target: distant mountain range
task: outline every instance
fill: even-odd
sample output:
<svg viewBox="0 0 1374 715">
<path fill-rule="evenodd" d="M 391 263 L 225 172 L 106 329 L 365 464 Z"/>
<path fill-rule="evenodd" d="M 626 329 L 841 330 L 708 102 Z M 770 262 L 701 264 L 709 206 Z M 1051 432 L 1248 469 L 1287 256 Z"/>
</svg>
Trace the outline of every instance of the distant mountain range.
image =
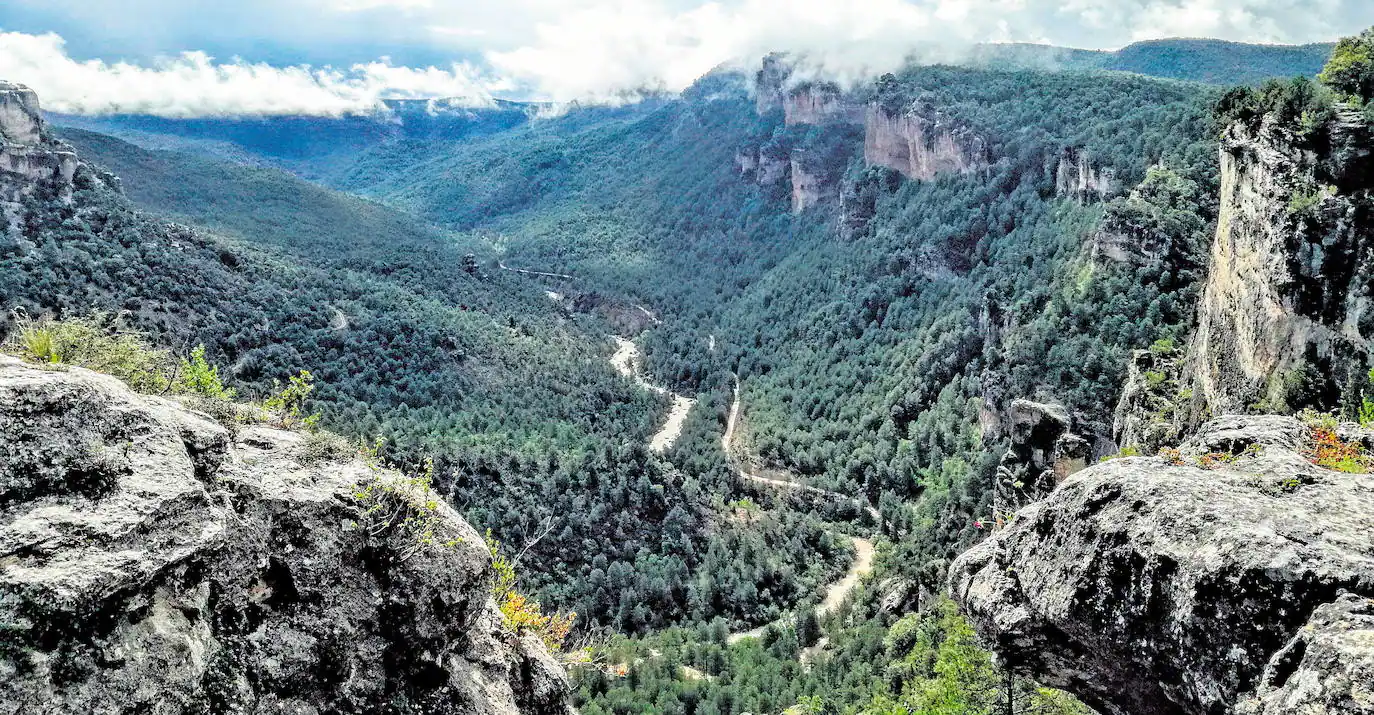
<svg viewBox="0 0 1374 715">
<path fill-rule="evenodd" d="M 201 118 L 177 119 L 137 115 L 87 116 L 51 115 L 52 123 L 118 137 L 147 148 L 186 151 L 228 159 L 237 163 L 276 165 L 315 180 L 328 180 L 336 169 L 369 148 L 397 139 L 456 141 L 495 134 L 521 125 L 551 108 L 547 104 L 527 102 L 499 101 L 492 107 L 464 107 L 441 100 L 388 100 L 389 113 L 341 117 Z M 1140 42 L 1116 51 L 1094 51 L 1033 44 L 982 44 L 952 63 L 990 69 L 1025 69 L 1043 71 L 1116 71 L 1217 85 L 1256 84 L 1270 78 L 1317 74 L 1335 44 L 1285 45 L 1257 45 L 1206 39 L 1170 39 Z M 634 106 L 618 110 L 603 109 L 599 112 L 635 112 L 653 106 Z"/>
</svg>

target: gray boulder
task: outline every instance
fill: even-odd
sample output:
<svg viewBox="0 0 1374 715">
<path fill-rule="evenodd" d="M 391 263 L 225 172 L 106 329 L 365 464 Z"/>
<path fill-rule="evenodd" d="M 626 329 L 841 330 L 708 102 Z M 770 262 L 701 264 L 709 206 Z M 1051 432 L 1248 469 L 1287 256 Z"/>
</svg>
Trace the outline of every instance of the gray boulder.
<svg viewBox="0 0 1374 715">
<path fill-rule="evenodd" d="M 1153 457 L 1121 459 L 1087 469 L 1066 481 L 1049 498 L 1022 509 L 1009 526 L 959 558 L 951 567 L 949 590 L 1002 660 L 1014 670 L 1073 693 L 1102 712 L 1137 715 L 1192 713 L 1374 713 L 1374 510 L 1374 477 L 1329 471 L 1313 465 L 1299 453 L 1309 433 L 1300 422 L 1286 417 L 1223 417 L 1209 423 L 1181 449 L 1180 464 Z M 1367 440 L 1369 433 L 1347 425 L 1341 432 L 1350 439 Z"/>
<path fill-rule="evenodd" d="M 463 714 L 566 713 L 567 677 L 538 640 L 509 633 L 490 595 L 491 558 L 481 536 L 449 507 L 393 474 L 354 458 L 331 462 L 311 458 L 304 435 L 259 427 L 243 428 L 234 440 L 222 426 L 172 401 L 134 394 L 121 381 L 83 370 L 44 370 L 0 355 L 0 713 L 390 713 Z M 433 533 L 426 536 L 380 514 L 420 515 Z M 358 496 L 359 485 L 388 485 L 372 503 Z"/>
</svg>

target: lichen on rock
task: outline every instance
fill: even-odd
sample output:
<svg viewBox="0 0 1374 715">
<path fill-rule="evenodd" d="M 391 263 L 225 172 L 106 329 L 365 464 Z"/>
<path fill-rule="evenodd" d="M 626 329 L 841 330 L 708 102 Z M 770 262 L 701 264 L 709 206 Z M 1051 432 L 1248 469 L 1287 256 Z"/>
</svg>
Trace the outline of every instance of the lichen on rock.
<svg viewBox="0 0 1374 715">
<path fill-rule="evenodd" d="M 1341 712 L 1374 713 L 1374 641 L 1370 641 L 1374 582 L 1374 478 L 1323 470 L 1303 454 L 1310 430 L 1295 418 L 1271 417 L 1218 417 L 1182 446 L 1175 458 L 1125 458 L 1092 467 L 1067 480 L 1051 496 L 1020 511 L 1010 525 L 959 558 L 950 569 L 950 591 L 1004 662 L 1014 670 L 1070 692 L 1104 713 L 1156 714 Z M 1345 438 L 1367 443 L 1373 434 L 1348 425 L 1340 431 Z"/>
<path fill-rule="evenodd" d="M 407 529 L 368 530 L 356 488 L 368 480 L 401 478 L 357 458 L 323 463 L 305 457 L 302 435 L 253 425 L 232 438 L 220 424 L 171 400 L 135 394 L 116 379 L 80 369 L 45 369 L 0 357 L 0 704 L 0 713 L 179 713 L 354 712 L 499 714 L 568 712 L 566 676 L 537 638 L 509 633 L 491 597 L 491 554 L 478 534 L 446 504 L 438 503 L 434 543 L 417 550 Z"/>
</svg>

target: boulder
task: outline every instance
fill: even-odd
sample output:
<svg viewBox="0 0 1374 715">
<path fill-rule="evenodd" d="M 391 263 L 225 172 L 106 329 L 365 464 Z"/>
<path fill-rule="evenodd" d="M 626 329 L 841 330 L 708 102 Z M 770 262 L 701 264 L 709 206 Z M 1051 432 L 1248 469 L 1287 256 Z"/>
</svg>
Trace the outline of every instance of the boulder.
<svg viewBox="0 0 1374 715">
<path fill-rule="evenodd" d="M 491 556 L 481 536 L 447 505 L 410 481 L 355 457 L 322 459 L 308 436 L 254 425 L 230 433 L 222 426 L 174 401 L 135 394 L 118 380 L 80 369 L 40 369 L 0 355 L 0 713 L 310 713 L 365 712 L 463 714 L 566 713 L 567 677 L 539 641 L 508 632 L 491 596 Z M 425 535 L 382 514 L 419 515 L 433 532 Z M 374 499 L 359 492 L 362 485 L 379 485 Z"/>
<path fill-rule="evenodd" d="M 960 557 L 951 567 L 949 588 L 978 630 L 1012 670 L 1073 693 L 1100 712 L 1131 715 L 1328 713 L 1374 713 L 1374 600 L 1374 476 L 1328 471 L 1309 462 L 1301 453 L 1310 434 L 1304 424 L 1288 417 L 1223 417 L 1209 423 L 1179 451 L 1179 459 L 1126 458 L 1089 468 L 1066 481 L 1046 499 L 1022 509 L 1008 526 Z M 1340 430 L 1349 439 L 1368 441 L 1371 433 L 1349 425 Z"/>
</svg>

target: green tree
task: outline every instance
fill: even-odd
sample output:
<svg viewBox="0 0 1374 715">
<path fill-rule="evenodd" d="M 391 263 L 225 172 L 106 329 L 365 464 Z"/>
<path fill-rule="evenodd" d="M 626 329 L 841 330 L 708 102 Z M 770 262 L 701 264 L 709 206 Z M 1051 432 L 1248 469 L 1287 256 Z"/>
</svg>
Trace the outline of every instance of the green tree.
<svg viewBox="0 0 1374 715">
<path fill-rule="evenodd" d="M 1329 61 L 1318 77 L 1320 81 L 1341 94 L 1364 101 L 1374 97 L 1374 28 L 1370 28 L 1356 36 L 1344 38 L 1338 43 Z"/>
</svg>

